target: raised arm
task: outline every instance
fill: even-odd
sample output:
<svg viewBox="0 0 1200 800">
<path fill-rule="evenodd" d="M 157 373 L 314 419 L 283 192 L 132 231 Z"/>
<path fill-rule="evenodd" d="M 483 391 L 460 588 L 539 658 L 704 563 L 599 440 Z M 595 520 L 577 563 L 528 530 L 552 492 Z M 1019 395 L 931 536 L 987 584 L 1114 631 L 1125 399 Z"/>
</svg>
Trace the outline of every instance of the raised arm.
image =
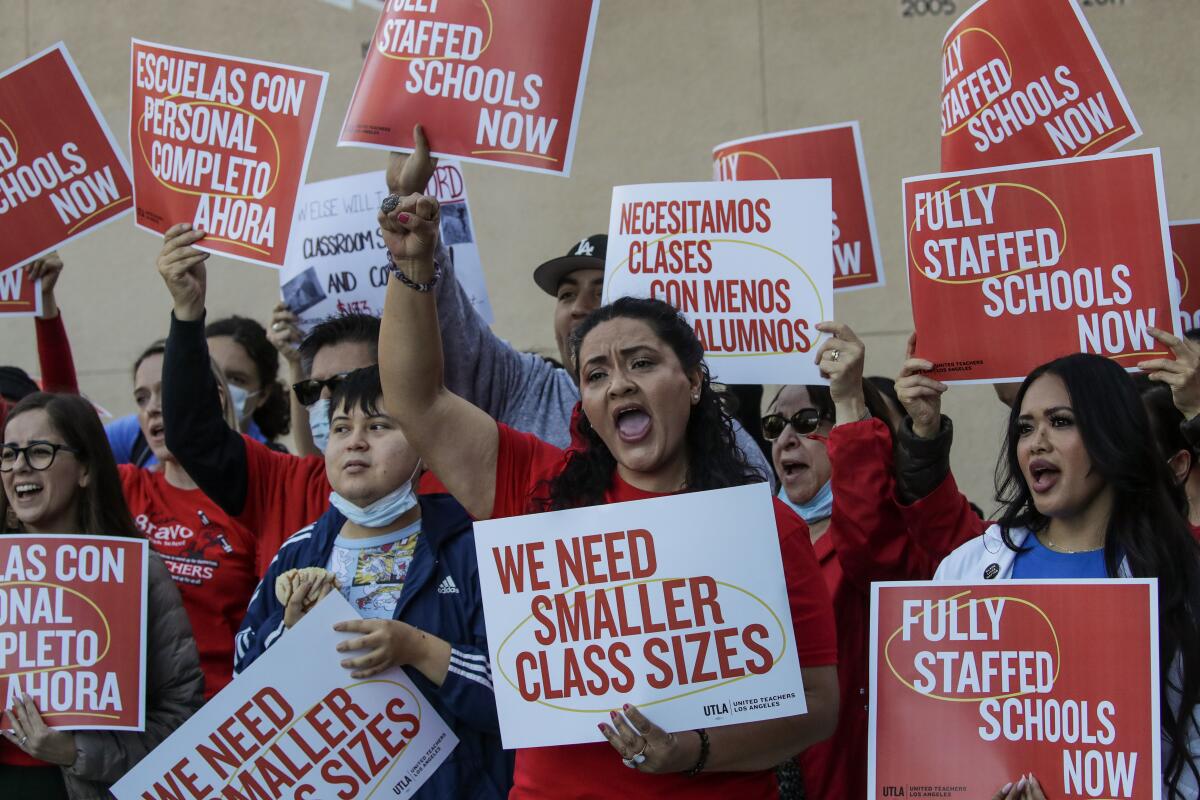
<svg viewBox="0 0 1200 800">
<path fill-rule="evenodd" d="M 177 224 L 167 231 L 157 265 L 174 302 L 170 331 L 166 344 L 163 369 L 163 417 L 167 447 L 185 471 L 209 497 L 231 516 L 240 515 L 246 502 L 248 477 L 246 447 L 243 437 L 228 425 L 222 416 L 220 396 L 210 365 L 204 329 L 207 255 L 191 246 L 205 235 L 186 224 Z"/>
<path fill-rule="evenodd" d="M 63 262 L 56 252 L 52 252 L 25 267 L 28 281 L 41 280 L 42 312 L 35 321 L 38 355 L 43 391 L 78 394 L 79 390 L 77 376 L 69 341 L 56 299 L 55 288 L 63 268 Z"/>
<path fill-rule="evenodd" d="M 389 213 L 379 212 L 379 223 L 395 269 L 389 280 L 379 342 L 379 366 L 385 407 L 399 422 L 411 446 L 474 518 L 490 518 L 494 506 L 499 438 L 496 423 L 485 412 L 450 392 L 444 384 L 443 359 L 435 296 L 429 289 L 438 279 L 432 256 L 438 239 L 439 212 L 436 199 L 411 194 Z"/>
</svg>

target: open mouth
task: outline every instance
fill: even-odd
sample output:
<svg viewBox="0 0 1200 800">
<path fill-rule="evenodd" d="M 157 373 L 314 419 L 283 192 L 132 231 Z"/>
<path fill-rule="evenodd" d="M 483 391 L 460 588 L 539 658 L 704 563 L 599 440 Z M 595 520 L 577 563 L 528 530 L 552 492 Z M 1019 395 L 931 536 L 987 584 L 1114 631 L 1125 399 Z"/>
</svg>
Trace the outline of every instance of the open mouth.
<svg viewBox="0 0 1200 800">
<path fill-rule="evenodd" d="M 155 439 L 160 439 L 164 437 L 165 433 L 165 425 L 161 422 L 153 422 L 155 423 L 150 423 L 147 429 L 148 438 Z"/>
<path fill-rule="evenodd" d="M 14 485 L 14 492 L 18 500 L 25 500 L 38 494 L 44 489 L 40 484 L 26 482 Z"/>
<path fill-rule="evenodd" d="M 784 458 L 779 462 L 782 469 L 782 477 L 785 481 L 790 480 L 800 475 L 804 472 L 810 469 L 810 465 L 805 462 L 793 459 Z"/>
<path fill-rule="evenodd" d="M 623 442 L 632 443 L 641 441 L 647 437 L 652 425 L 652 417 L 640 406 L 631 404 L 622 406 L 615 410 L 613 416 L 618 435 Z"/>
<path fill-rule="evenodd" d="M 1029 468 L 1032 479 L 1031 490 L 1039 494 L 1050 491 L 1057 483 L 1062 471 L 1049 462 L 1039 459 L 1031 462 Z"/>
</svg>

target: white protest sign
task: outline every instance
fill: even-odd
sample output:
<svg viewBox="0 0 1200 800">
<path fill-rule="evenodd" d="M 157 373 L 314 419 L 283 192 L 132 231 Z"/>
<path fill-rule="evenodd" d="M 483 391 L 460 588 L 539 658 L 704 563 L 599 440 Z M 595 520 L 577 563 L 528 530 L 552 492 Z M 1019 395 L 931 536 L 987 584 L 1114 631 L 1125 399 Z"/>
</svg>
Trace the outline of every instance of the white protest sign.
<svg viewBox="0 0 1200 800">
<path fill-rule="evenodd" d="M 388 797 L 409 798 L 453 750 L 459 741 L 402 670 L 396 667 L 364 680 L 354 679 L 340 663 L 344 656 L 335 649 L 339 642 L 359 635 L 332 631 L 334 623 L 359 617 L 338 592 L 324 598 L 266 652 L 111 788 L 118 800 L 205 800 L 209 798 L 260 798 L 285 796 L 300 798 L 368 797 L 377 791 Z"/>
<path fill-rule="evenodd" d="M 821 334 L 814 327 L 819 321 L 833 319 L 833 257 L 829 246 L 833 191 L 829 179 L 732 182 L 654 184 L 614 187 L 606 265 L 604 303 L 622 296 L 651 297 L 671 303 L 691 321 L 703 345 L 714 377 L 726 383 L 825 383 L 812 359 Z"/>
<path fill-rule="evenodd" d="M 286 262 L 280 274 L 281 293 L 305 333 L 324 318 L 344 313 L 382 314 L 387 284 L 387 252 L 377 220 L 380 203 L 388 194 L 384 172 L 379 171 L 306 184 L 301 191 Z M 425 191 L 441 202 L 442 234 L 459 281 L 469 295 L 472 304 L 489 324 L 494 320 L 470 216 L 461 168 L 457 162 L 442 160 Z"/>
<path fill-rule="evenodd" d="M 596 724 L 627 702 L 668 732 L 805 714 L 806 708 L 770 490 L 763 484 L 477 522 L 475 538 L 502 739 L 506 749 L 602 741 Z M 736 530 L 738 558 L 730 558 L 730 534 Z"/>
</svg>

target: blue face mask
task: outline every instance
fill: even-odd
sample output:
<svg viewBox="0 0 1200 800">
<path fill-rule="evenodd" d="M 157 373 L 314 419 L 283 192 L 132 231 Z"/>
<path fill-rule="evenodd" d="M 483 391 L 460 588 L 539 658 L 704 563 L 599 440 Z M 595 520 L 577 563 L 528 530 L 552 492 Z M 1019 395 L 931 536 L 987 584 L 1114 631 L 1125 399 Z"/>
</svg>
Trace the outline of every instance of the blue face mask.
<svg viewBox="0 0 1200 800">
<path fill-rule="evenodd" d="M 829 518 L 832 514 L 833 502 L 833 493 L 831 481 L 827 481 L 807 503 L 799 504 L 791 502 L 782 486 L 778 494 L 779 498 L 790 506 L 809 524 L 815 523 Z"/>
<path fill-rule="evenodd" d="M 343 497 L 335 491 L 330 494 L 330 504 L 350 521 L 364 528 L 380 528 L 390 525 L 415 506 L 418 502 L 411 477 L 405 484 L 365 508 L 359 507 Z"/>
<path fill-rule="evenodd" d="M 330 425 L 329 420 L 329 410 L 330 400 L 322 398 L 318 400 L 308 408 L 309 427 L 314 444 L 320 452 L 324 452 L 328 442 Z"/>
<path fill-rule="evenodd" d="M 229 382 L 227 385 L 231 402 L 233 406 L 237 420 L 241 423 L 249 415 L 246 410 L 246 406 L 251 399 L 257 396 L 259 392 L 252 393 Z"/>
</svg>

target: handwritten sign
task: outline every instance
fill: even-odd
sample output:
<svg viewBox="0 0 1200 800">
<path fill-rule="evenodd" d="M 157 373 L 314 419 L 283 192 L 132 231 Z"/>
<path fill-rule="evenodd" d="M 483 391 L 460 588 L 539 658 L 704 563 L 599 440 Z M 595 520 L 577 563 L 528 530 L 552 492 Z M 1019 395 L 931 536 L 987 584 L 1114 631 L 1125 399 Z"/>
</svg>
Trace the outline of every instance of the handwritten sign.
<svg viewBox="0 0 1200 800">
<path fill-rule="evenodd" d="M 885 582 L 872 585 L 869 787 L 871 797 L 935 796 L 962 799 L 991 797 L 1000 787 L 1032 771 L 1050 797 L 1159 798 L 1160 790 L 1159 678 L 1156 580 L 1009 581 L 974 585 L 926 582 Z"/>
<path fill-rule="evenodd" d="M 8 534 L 0 537 L 0 694 L 7 708 L 17 703 L 22 692 L 32 696 L 47 726 L 69 730 L 143 730 L 144 724 L 147 562 L 147 541 L 123 537 Z"/>
<path fill-rule="evenodd" d="M 132 208 L 132 190 L 127 163 L 66 47 L 61 42 L 0 73 L 0 273 L 32 261 L 50 251 L 124 215 Z"/>
<path fill-rule="evenodd" d="M 284 264 L 296 200 L 305 176 L 324 95 L 327 73 L 266 62 L 137 41 L 132 42 L 130 142 L 134 161 L 136 226 L 159 235 L 178 222 L 187 222 L 209 234 L 196 247 L 242 260 L 279 268 Z"/>
<path fill-rule="evenodd" d="M 806 708 L 770 492 L 765 483 L 735 488 L 478 522 L 475 536 L 502 737 L 506 748 L 601 741 L 596 722 L 624 703 L 635 704 L 668 732 L 803 714 Z M 737 558 L 729 558 L 729 531 L 738 530 Z"/>
</svg>

